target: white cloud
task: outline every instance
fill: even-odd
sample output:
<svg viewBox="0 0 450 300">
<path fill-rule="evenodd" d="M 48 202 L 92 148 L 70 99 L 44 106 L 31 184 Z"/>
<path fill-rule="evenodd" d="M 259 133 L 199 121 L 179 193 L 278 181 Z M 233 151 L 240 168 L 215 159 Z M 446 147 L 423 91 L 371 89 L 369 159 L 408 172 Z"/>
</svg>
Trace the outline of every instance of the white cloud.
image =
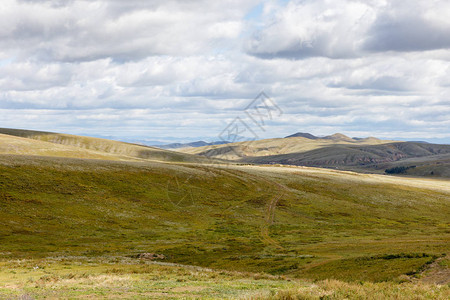
<svg viewBox="0 0 450 300">
<path fill-rule="evenodd" d="M 320 56 L 332 58 L 350 58 L 364 56 L 371 52 L 402 51 L 417 51 L 450 48 L 450 37 L 448 33 L 450 29 L 450 3 L 444 0 L 430 1 L 368 1 L 346 0 L 308 0 L 304 1 L 293 1 L 285 6 L 270 6 L 271 13 L 267 12 L 269 20 L 247 43 L 245 48 L 249 54 L 263 58 L 273 58 L 304 59 L 309 57 Z"/>
<path fill-rule="evenodd" d="M 244 1 L 228 1 L 220 4 L 209 1 L 71 1 L 55 6 L 53 1 L 21 1 L 5 0 L 0 11 L 0 44 L 3 49 L 20 50 L 19 54 L 23 57 L 36 57 L 43 60 L 56 61 L 84 61 L 110 57 L 115 60 L 138 60 L 153 55 L 185 55 L 203 53 L 215 47 L 214 43 L 235 38 L 240 34 L 245 13 L 255 2 L 254 0 Z"/>
<path fill-rule="evenodd" d="M 316 56 L 321 56 L 335 58 L 347 58 L 356 56 L 359 49 L 364 40 L 364 33 L 373 21 L 375 17 L 375 9 L 362 2 L 339 0 L 335 1 L 323 0 L 316 1 L 291 2 L 284 7 L 275 7 L 276 11 L 270 17 L 274 20 L 267 22 L 267 26 L 258 31 L 246 46 L 247 51 L 252 55 L 264 58 L 283 57 L 281 58 L 300 59 Z"/>
<path fill-rule="evenodd" d="M 265 132 L 257 132 L 262 137 L 282 136 L 297 131 L 310 131 L 317 134 L 329 134 L 339 130 L 346 133 L 400 137 L 403 131 L 405 137 L 450 137 L 449 123 L 450 71 L 450 51 L 446 48 L 450 23 L 448 4 L 442 1 L 412 2 L 331 0 L 307 1 L 217 1 L 195 0 L 142 1 L 134 0 L 84 1 L 4 0 L 0 10 L 0 126 L 100 135 L 157 139 L 169 136 L 185 140 L 189 137 L 216 139 L 229 120 L 242 115 L 242 110 L 262 90 L 275 99 L 284 112 L 283 116 L 269 124 Z M 262 5 L 261 16 L 253 11 L 250 21 L 248 13 L 258 4 Z"/>
</svg>

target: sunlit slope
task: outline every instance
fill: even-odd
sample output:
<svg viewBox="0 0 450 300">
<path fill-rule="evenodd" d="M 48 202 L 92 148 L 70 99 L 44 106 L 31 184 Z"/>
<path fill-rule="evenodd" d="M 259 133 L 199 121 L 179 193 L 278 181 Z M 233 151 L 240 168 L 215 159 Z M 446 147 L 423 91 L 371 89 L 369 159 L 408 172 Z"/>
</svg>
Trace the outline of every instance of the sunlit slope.
<svg viewBox="0 0 450 300">
<path fill-rule="evenodd" d="M 280 164 L 334 168 L 339 168 L 360 171 L 379 172 L 383 172 L 387 169 L 401 166 L 410 168 L 401 174 L 405 175 L 420 176 L 434 176 L 450 178 L 450 145 L 427 144 L 423 143 L 405 142 L 400 143 L 391 143 L 379 145 L 360 146 L 350 145 L 335 145 L 304 152 L 268 156 L 254 157 L 245 157 L 240 161 L 264 164 L 271 164 L 275 163 Z"/>
<path fill-rule="evenodd" d="M 20 137 L 53 144 L 56 148 L 61 149 L 58 145 L 69 146 L 73 148 L 82 149 L 102 153 L 108 157 L 117 156 L 122 159 L 126 158 L 131 159 L 144 159 L 161 161 L 184 162 L 195 162 L 208 161 L 206 159 L 188 154 L 184 154 L 152 147 L 145 146 L 92 137 L 79 136 L 64 134 L 15 129 L 10 129 L 0 128 L 0 133 L 2 134 Z M 76 158 L 80 158 L 84 156 L 72 155 L 62 155 Z M 24 154 L 30 154 L 25 150 Z M 15 154 L 21 154 L 19 151 Z"/>
<path fill-rule="evenodd" d="M 64 145 L 60 145 L 42 141 L 2 134 L 0 134 L 0 154 L 29 155 L 45 156 L 68 157 L 72 157 L 90 159 L 124 160 L 128 158 L 118 155 L 110 154 L 103 152 L 91 150 L 83 149 L 76 147 Z"/>
<path fill-rule="evenodd" d="M 379 145 L 393 142 L 386 140 L 381 140 L 374 138 L 355 140 L 340 134 L 336 134 L 326 139 L 312 139 L 301 137 L 280 138 L 259 140 L 248 142 L 241 142 L 222 145 L 209 146 L 194 148 L 176 149 L 179 151 L 192 154 L 205 155 L 213 157 L 224 157 L 237 160 L 247 157 L 257 157 L 278 155 L 296 153 L 301 153 L 336 145 Z"/>
<path fill-rule="evenodd" d="M 110 256 L 133 257 L 140 253 L 159 253 L 167 257 L 164 261 L 232 270 L 263 272 L 313 278 L 336 278 L 348 280 L 391 280 L 403 274 L 415 274 L 444 253 L 450 254 L 449 241 L 450 188 L 447 181 L 401 178 L 377 175 L 365 175 L 321 169 L 280 167 L 232 166 L 217 168 L 193 165 L 150 162 L 122 162 L 15 156 L 14 160 L 4 154 L 0 159 L 0 258 L 62 256 Z"/>
<path fill-rule="evenodd" d="M 444 155 L 450 154 L 450 145 L 444 145 L 428 144 L 408 142 L 403 142 L 399 143 L 388 143 L 380 145 L 353 145 L 341 144 L 323 147 L 313 150 L 308 151 L 277 155 L 243 158 L 243 160 L 264 163 L 278 163 L 295 165 L 314 166 L 328 166 L 372 164 L 377 164 L 387 162 L 393 162 L 406 159 L 417 158 L 423 158 L 431 156 Z"/>
<path fill-rule="evenodd" d="M 341 134 L 336 134 L 325 138 L 318 138 L 294 137 L 278 139 L 270 139 L 206 147 L 181 149 L 180 151 L 211 157 L 220 157 L 245 163 L 266 164 L 277 164 L 345 169 L 366 172 L 383 173 L 387 169 L 398 167 L 413 167 L 400 174 L 405 175 L 450 178 L 450 145 L 444 145 L 414 142 L 395 142 L 373 138 L 359 139 L 352 139 Z"/>
</svg>

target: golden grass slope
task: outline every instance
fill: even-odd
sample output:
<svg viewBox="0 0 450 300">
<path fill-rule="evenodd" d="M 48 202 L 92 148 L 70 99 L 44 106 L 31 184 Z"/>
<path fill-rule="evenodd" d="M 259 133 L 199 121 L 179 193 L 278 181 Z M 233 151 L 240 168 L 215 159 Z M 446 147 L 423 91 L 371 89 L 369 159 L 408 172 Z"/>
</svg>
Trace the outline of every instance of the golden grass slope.
<svg viewBox="0 0 450 300">
<path fill-rule="evenodd" d="M 56 133 L 15 129 L 0 128 L 0 132 L 3 136 L 0 147 L 4 148 L 3 154 L 12 154 L 35 155 L 54 156 L 78 158 L 86 158 L 132 160 L 140 159 L 161 161 L 178 162 L 203 162 L 204 158 L 195 156 L 188 154 L 184 154 L 152 147 L 98 138 Z M 13 139 L 6 139 L 6 136 L 19 137 L 24 145 L 18 148 L 8 144 Z M 17 145 L 18 139 L 15 139 Z M 29 141 L 26 144 L 25 140 Z"/>
<path fill-rule="evenodd" d="M 355 140 L 340 134 L 336 134 L 326 139 L 315 139 L 315 140 L 302 137 L 279 138 L 258 140 L 250 142 L 240 142 L 221 145 L 207 146 L 195 148 L 189 148 L 177 149 L 178 151 L 191 154 L 212 154 L 211 157 L 221 157 L 226 149 L 233 150 L 226 153 L 227 159 L 239 159 L 243 157 L 251 157 L 277 155 L 293 153 L 301 153 L 335 145 L 380 145 L 394 142 L 396 141 L 382 140 L 374 138 L 370 138 Z"/>
<path fill-rule="evenodd" d="M 1 134 L 0 135 L 0 154 L 26 155 L 47 156 L 68 157 L 72 158 L 95 159 L 118 160 L 124 160 L 128 158 L 123 157 L 98 151 L 83 149 L 71 146 L 63 145 L 59 145 L 47 142 L 32 140 L 25 138 Z"/>
<path fill-rule="evenodd" d="M 306 176 L 318 177 L 331 182 L 338 182 L 350 186 L 357 186 L 360 184 L 387 185 L 391 185 L 403 188 L 418 188 L 448 193 L 450 198 L 450 185 L 448 180 L 444 179 L 431 179 L 425 178 L 403 177 L 375 174 L 365 174 L 349 171 L 343 171 L 319 168 L 296 166 L 278 166 L 257 165 L 253 166 L 229 166 L 229 168 L 238 169 L 242 169 L 248 172 L 255 173 L 266 176 L 276 176 L 276 174 L 291 174 L 300 178 Z"/>
<path fill-rule="evenodd" d="M 397 167 L 406 168 L 395 174 L 414 176 L 440 178 L 450 178 L 450 145 L 433 144 L 417 142 L 400 142 L 385 140 L 380 140 L 375 138 L 353 139 L 340 134 L 336 134 L 322 138 L 293 137 L 242 142 L 195 148 L 178 149 L 178 151 L 216 158 L 220 158 L 253 164 L 276 164 L 332 168 L 371 173 L 383 173 L 387 170 L 393 170 Z"/>
</svg>

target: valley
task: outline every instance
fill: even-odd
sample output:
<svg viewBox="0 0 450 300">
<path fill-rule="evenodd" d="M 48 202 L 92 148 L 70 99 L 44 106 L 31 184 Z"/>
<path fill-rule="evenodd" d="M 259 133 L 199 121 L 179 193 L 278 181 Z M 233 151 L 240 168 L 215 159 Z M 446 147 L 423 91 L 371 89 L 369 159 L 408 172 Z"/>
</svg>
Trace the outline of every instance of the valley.
<svg viewBox="0 0 450 300">
<path fill-rule="evenodd" d="M 450 229 L 449 217 L 450 186 L 447 179 L 416 178 L 362 173 L 301 166 L 251 165 L 217 160 L 186 154 L 122 143 L 96 140 L 82 143 L 52 138 L 21 137 L 2 135 L 0 162 L 0 277 L 0 296 L 25 295 L 40 298 L 68 292 L 72 287 L 82 295 L 118 295 L 146 297 L 193 296 L 215 295 L 219 297 L 268 299 L 286 294 L 307 296 L 313 299 L 330 294 L 338 298 L 350 291 L 356 295 L 385 293 L 403 300 L 413 293 L 444 300 L 449 292 L 449 255 Z M 159 155 L 135 155 L 140 148 L 155 152 Z M 399 295 L 394 291 L 400 285 L 409 291 Z M 159 258 L 145 259 L 144 253 L 152 253 Z M 433 272 L 437 274 L 431 283 L 425 279 Z M 364 287 L 356 289 L 357 282 L 364 282 Z M 14 142 L 21 145 L 13 154 Z"/>
<path fill-rule="evenodd" d="M 317 167 L 356 171 L 358 172 L 383 174 L 385 170 L 400 166 L 412 167 L 398 175 L 450 178 L 450 145 L 445 145 L 416 142 L 403 142 L 377 139 L 372 137 L 366 138 L 350 138 L 341 134 L 336 134 L 320 138 L 306 133 L 299 133 L 285 138 L 267 139 L 218 145 L 177 149 L 181 152 L 215 158 L 224 158 L 243 163 L 266 164 L 274 164 Z"/>
</svg>

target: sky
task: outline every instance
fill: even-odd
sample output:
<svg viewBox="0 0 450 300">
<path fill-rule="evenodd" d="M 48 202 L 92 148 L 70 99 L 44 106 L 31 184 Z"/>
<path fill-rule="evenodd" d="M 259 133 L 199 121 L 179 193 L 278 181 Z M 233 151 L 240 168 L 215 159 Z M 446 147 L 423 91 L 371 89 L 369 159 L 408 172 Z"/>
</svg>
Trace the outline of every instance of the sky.
<svg viewBox="0 0 450 300">
<path fill-rule="evenodd" d="M 450 1 L 317 0 L 281 1 L 232 0 L 228 1 L 194 0 L 79 0 L 2 0 L 0 4 L 0 127 L 40 130 L 103 137 L 131 141 L 185 142 L 199 140 L 213 141 L 222 139 L 222 134 L 237 118 L 257 138 L 282 137 L 300 131 L 322 136 L 338 132 L 354 137 L 374 136 L 382 138 L 450 143 Z M 259 125 L 248 113 L 247 109 L 263 91 L 277 109 Z"/>
</svg>

